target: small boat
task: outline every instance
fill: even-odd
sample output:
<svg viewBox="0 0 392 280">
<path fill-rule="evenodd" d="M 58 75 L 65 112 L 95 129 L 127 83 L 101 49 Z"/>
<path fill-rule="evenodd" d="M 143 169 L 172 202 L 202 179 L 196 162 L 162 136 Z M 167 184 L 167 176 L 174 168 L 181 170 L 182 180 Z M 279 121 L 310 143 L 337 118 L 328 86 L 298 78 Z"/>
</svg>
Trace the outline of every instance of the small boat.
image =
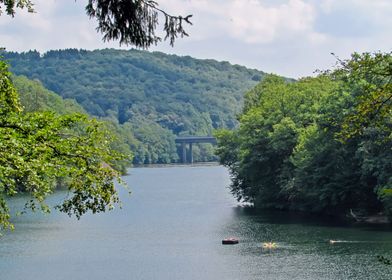
<svg viewBox="0 0 392 280">
<path fill-rule="evenodd" d="M 277 247 L 277 246 L 275 242 L 267 242 L 263 243 L 263 248 L 268 249 L 273 249 Z"/>
<path fill-rule="evenodd" d="M 237 244 L 239 243 L 239 240 L 237 238 L 231 237 L 230 238 L 226 238 L 222 240 L 222 244 L 224 245 L 228 245 Z"/>
<path fill-rule="evenodd" d="M 340 241 L 336 240 L 329 240 L 330 245 L 331 244 L 334 244 Z"/>
</svg>

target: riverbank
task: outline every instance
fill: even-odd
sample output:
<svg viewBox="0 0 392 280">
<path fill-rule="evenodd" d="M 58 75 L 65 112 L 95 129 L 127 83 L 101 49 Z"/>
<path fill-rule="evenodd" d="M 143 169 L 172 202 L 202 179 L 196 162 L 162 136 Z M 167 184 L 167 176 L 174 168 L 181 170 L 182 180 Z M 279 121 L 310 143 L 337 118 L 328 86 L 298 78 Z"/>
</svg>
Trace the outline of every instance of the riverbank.
<svg viewBox="0 0 392 280">
<path fill-rule="evenodd" d="M 376 214 L 363 216 L 353 215 L 349 213 L 338 215 L 327 214 L 318 212 L 310 212 L 291 209 L 281 209 L 262 207 L 256 207 L 249 203 L 243 203 L 239 205 L 245 209 L 254 209 L 253 211 L 257 212 L 270 211 L 280 213 L 294 218 L 300 220 L 308 220 L 321 219 L 343 225 L 368 225 L 383 226 L 392 227 L 392 222 L 385 213 L 380 213 Z"/>
<path fill-rule="evenodd" d="M 376 215 L 371 215 L 358 218 L 351 217 L 352 219 L 355 223 L 364 224 L 388 224 L 392 225 L 392 221 L 388 219 L 389 218 L 385 215 L 383 214 L 380 214 Z"/>
</svg>

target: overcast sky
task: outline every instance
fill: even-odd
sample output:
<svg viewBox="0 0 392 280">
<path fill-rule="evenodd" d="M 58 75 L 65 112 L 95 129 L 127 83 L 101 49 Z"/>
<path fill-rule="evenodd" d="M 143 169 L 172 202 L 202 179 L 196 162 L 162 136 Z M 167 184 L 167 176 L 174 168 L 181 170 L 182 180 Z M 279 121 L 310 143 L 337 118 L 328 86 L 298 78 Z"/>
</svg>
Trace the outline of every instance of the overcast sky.
<svg viewBox="0 0 392 280">
<path fill-rule="evenodd" d="M 192 14 L 193 26 L 186 28 L 191 37 L 178 40 L 173 48 L 166 42 L 150 49 L 181 55 L 189 55 L 193 57 L 223 60 L 268 72 L 296 78 L 313 74 L 314 70 L 332 68 L 336 59 L 329 53 L 333 52 L 341 58 L 348 58 L 351 52 L 378 51 L 392 51 L 392 0 L 157 0 L 161 7 L 172 14 Z M 100 35 L 95 32 L 96 22 L 85 14 L 86 0 L 34 0 L 36 13 L 30 14 L 19 10 L 14 19 L 4 15 L 0 15 L 0 46 L 12 51 L 25 51 L 33 49 L 43 52 L 52 49 L 77 48 L 87 49 L 120 48 L 117 42 L 103 43 Z M 122 46 L 123 49 L 131 48 Z"/>
</svg>

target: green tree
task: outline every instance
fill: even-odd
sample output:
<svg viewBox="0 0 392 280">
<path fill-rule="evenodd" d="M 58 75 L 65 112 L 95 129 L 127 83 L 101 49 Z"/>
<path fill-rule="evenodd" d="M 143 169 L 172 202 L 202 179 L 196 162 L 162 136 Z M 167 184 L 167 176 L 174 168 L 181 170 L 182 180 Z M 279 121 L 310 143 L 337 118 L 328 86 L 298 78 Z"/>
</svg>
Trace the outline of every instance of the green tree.
<svg viewBox="0 0 392 280">
<path fill-rule="evenodd" d="M 85 11 L 90 18 L 94 18 L 98 21 L 97 31 L 103 33 L 103 41 L 118 40 L 120 44 L 133 45 L 143 48 L 146 48 L 163 40 L 155 33 L 159 22 L 159 15 L 163 15 L 165 21 L 163 30 L 166 34 L 165 39 L 169 39 L 172 46 L 177 37 L 189 36 L 183 28 L 183 23 L 192 24 L 190 19 L 193 15 L 181 16 L 174 16 L 159 8 L 158 2 L 150 0 L 123 0 L 119 1 L 115 0 L 89 0 Z M 32 0 L 0 0 L 0 14 L 3 10 L 9 15 L 14 16 L 17 8 L 26 9 L 30 12 L 34 12 L 34 5 Z"/>
<path fill-rule="evenodd" d="M 342 131 L 341 133 L 342 139 L 347 139 L 358 134 L 362 134 L 367 127 L 376 126 L 382 129 L 391 131 L 391 127 L 385 125 L 387 119 L 389 119 L 392 113 L 392 52 L 386 53 L 376 52 L 378 53 L 354 53 L 349 60 L 339 60 L 339 67 L 331 73 L 333 79 L 344 81 L 346 91 L 350 91 L 355 99 L 351 110 L 342 124 Z"/>
<path fill-rule="evenodd" d="M 217 133 L 218 141 L 218 152 L 222 163 L 229 167 L 233 178 L 231 187 L 233 193 L 238 199 L 251 202 L 257 207 L 266 207 L 292 209 L 341 215 L 353 213 L 367 215 L 382 211 L 392 218 L 392 148 L 391 127 L 392 127 L 390 76 L 391 55 L 378 54 L 356 54 L 341 67 L 333 71 L 328 71 L 314 78 L 307 78 L 290 83 L 276 76 L 269 76 L 246 94 L 244 110 L 239 118 L 240 124 L 239 128 L 233 131 L 221 131 Z"/>
<path fill-rule="evenodd" d="M 293 194 L 291 189 L 293 166 L 290 159 L 302 131 L 313 124 L 317 116 L 318 105 L 317 101 L 324 97 L 334 85 L 325 77 L 304 79 L 295 83 L 289 83 L 282 78 L 270 75 L 252 90 L 245 95 L 245 103 L 244 112 L 240 117 L 240 128 L 232 133 L 226 132 L 217 133 L 219 147 L 217 151 L 223 164 L 227 165 L 233 173 L 234 180 L 231 189 L 238 199 L 244 199 L 259 205 L 284 208 L 289 206 L 288 200 L 293 199 Z M 236 156 L 231 155 L 235 151 Z"/>
<path fill-rule="evenodd" d="M 54 190 L 60 179 L 67 178 L 70 197 L 56 207 L 61 211 L 79 218 L 88 211 L 96 213 L 111 209 L 118 202 L 118 198 L 113 179 L 119 179 L 119 174 L 113 167 L 114 162 L 123 158 L 120 154 L 110 149 L 111 138 L 99 122 L 82 114 L 72 114 L 58 115 L 50 111 L 38 112 L 23 112 L 18 95 L 13 84 L 5 62 L 0 61 L 0 218 L 0 226 L 4 228 L 11 227 L 9 210 L 5 198 L 22 192 L 30 195 L 31 199 L 25 206 L 34 210 L 39 207 L 44 211 L 50 211 L 43 201 Z"/>
</svg>

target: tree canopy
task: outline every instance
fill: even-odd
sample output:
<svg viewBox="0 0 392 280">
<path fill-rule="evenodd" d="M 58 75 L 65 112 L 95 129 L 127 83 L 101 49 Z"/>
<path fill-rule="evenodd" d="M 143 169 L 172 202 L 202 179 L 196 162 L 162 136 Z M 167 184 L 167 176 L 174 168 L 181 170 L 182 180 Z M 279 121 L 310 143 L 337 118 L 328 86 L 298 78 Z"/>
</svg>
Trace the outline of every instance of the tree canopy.
<svg viewBox="0 0 392 280">
<path fill-rule="evenodd" d="M 274 76 L 267 77 L 246 95 L 243 113 L 239 117 L 240 125 L 238 129 L 231 131 L 224 130 L 217 133 L 219 147 L 217 151 L 222 163 L 230 168 L 232 179 L 231 191 L 240 200 L 251 202 L 258 207 L 267 207 L 326 213 L 334 215 L 357 214 L 373 214 L 382 211 L 392 217 L 392 118 L 390 98 L 391 94 L 391 54 L 373 53 L 356 54 L 337 69 L 322 74 L 314 78 L 305 78 L 289 84 L 281 78 Z"/>
<path fill-rule="evenodd" d="M 145 48 L 162 41 L 162 37 L 156 34 L 157 27 L 160 20 L 159 15 L 163 16 L 164 20 L 163 30 L 165 34 L 164 40 L 169 39 L 171 45 L 175 43 L 176 38 L 180 37 L 189 36 L 182 26 L 185 24 L 192 24 L 190 19 L 193 15 L 181 16 L 174 16 L 159 8 L 158 2 L 150 0 L 123 0 L 119 1 L 115 0 L 89 0 L 86 7 L 86 12 L 89 17 L 97 20 L 98 24 L 97 31 L 103 34 L 103 41 L 118 40 L 120 44 L 131 45 L 138 47 Z M 30 12 L 34 12 L 34 4 L 32 0 L 18 0 L 14 1 L 4 0 L 0 0 L 0 14 L 5 11 L 6 15 L 14 16 L 17 9 L 26 9 Z"/>
<path fill-rule="evenodd" d="M 9 221 L 10 215 L 6 200 L 6 196 L 13 196 L 19 193 L 28 193 L 32 198 L 26 203 L 26 207 L 34 210 L 38 207 L 44 211 L 50 211 L 44 201 L 60 182 L 65 182 L 70 196 L 56 207 L 61 211 L 79 218 L 88 211 L 95 213 L 113 208 L 118 199 L 113 179 L 119 179 L 119 173 L 114 168 L 115 161 L 120 160 L 125 157 L 110 148 L 111 137 L 101 123 L 84 115 L 79 113 L 59 115 L 51 111 L 38 111 L 30 112 L 24 111 L 5 62 L 0 60 L 0 223 L 0 227 L 6 228 L 12 226 Z"/>
<path fill-rule="evenodd" d="M 373 54 L 369 53 L 359 54 L 355 52 L 349 60 L 339 60 L 338 67 L 331 75 L 335 80 L 341 80 L 345 82 L 346 90 L 350 90 L 354 92 L 355 100 L 355 104 L 353 104 L 353 111 L 346 118 L 343 123 L 341 136 L 346 139 L 356 135 L 364 133 L 367 127 L 371 126 L 375 126 L 385 130 L 390 130 L 390 128 L 385 126 L 385 120 L 391 116 L 392 100 L 392 52 L 386 53 L 382 53 L 378 52 Z"/>
</svg>

